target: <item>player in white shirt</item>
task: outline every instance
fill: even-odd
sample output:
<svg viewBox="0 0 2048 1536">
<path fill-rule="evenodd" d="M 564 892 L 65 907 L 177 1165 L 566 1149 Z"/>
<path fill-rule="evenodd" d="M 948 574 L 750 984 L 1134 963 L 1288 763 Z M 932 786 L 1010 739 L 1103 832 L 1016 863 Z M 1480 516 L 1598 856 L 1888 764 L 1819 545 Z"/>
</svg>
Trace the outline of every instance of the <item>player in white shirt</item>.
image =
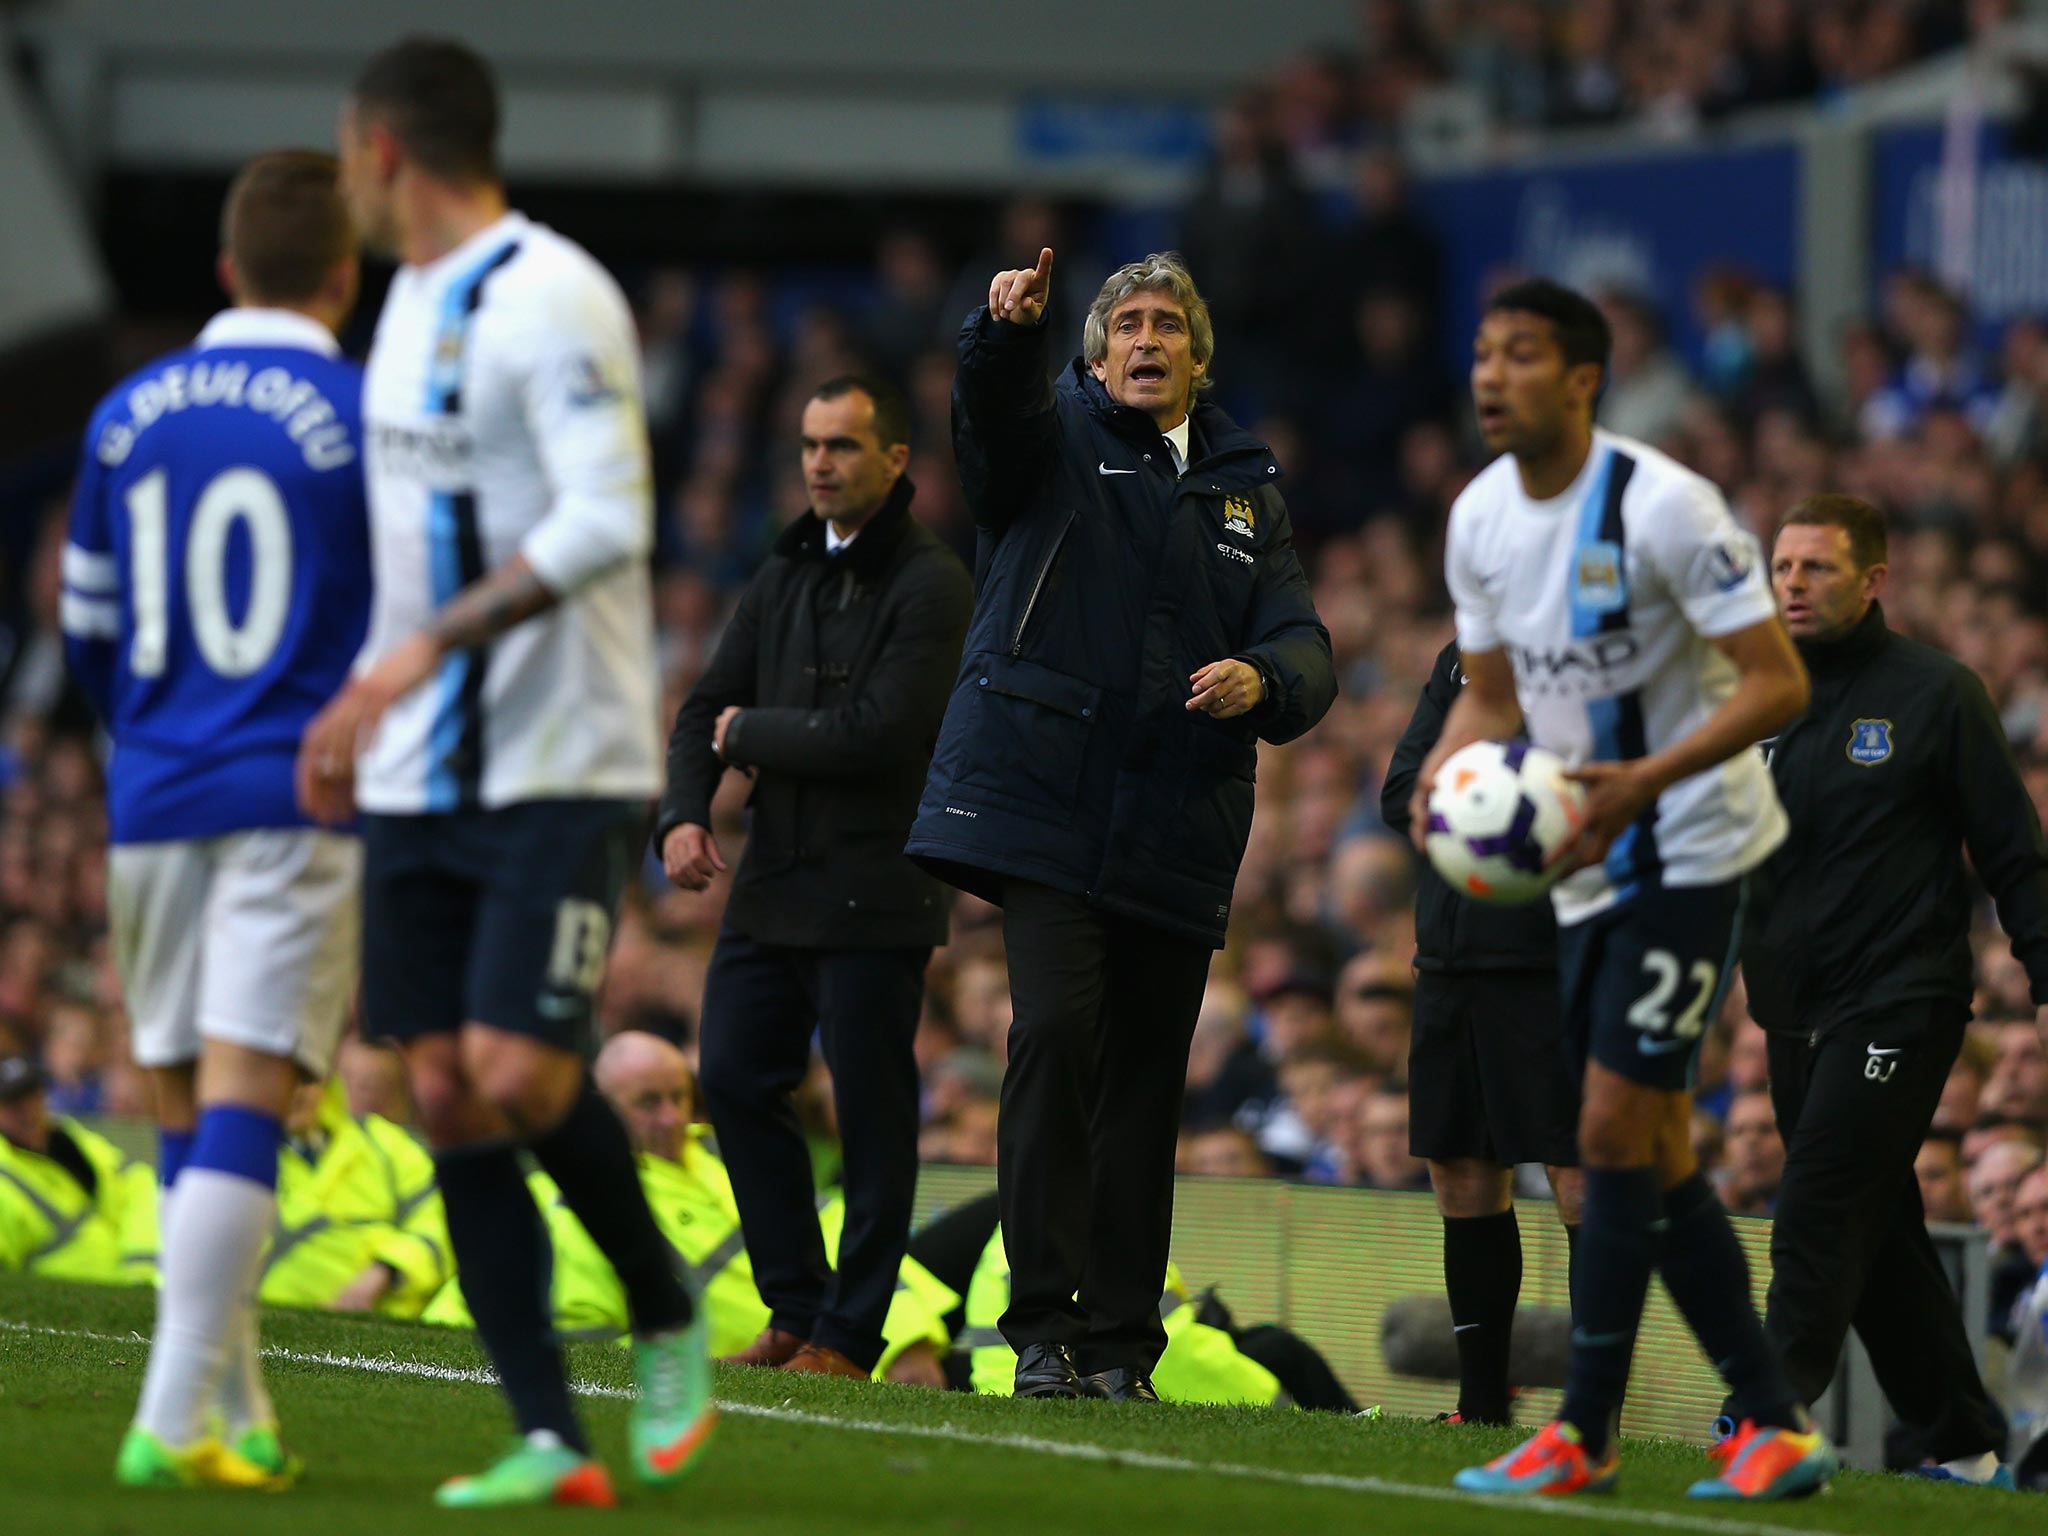
<svg viewBox="0 0 2048 1536">
<path fill-rule="evenodd" d="M 344 186 L 366 241 L 400 259 L 368 362 L 364 416 L 375 591 L 369 637 L 352 680 L 306 731 L 298 766 L 299 795 L 312 813 L 330 823 L 364 811 L 363 1007 L 366 1033 L 400 1041 L 436 1167 L 464 1289 L 523 1436 L 515 1450 L 477 1476 L 452 1479 L 435 1496 L 442 1505 L 611 1504 L 612 1486 L 581 1433 L 545 1308 L 546 1236 L 517 1155 L 523 1146 L 549 1174 L 624 1281 L 633 1307 L 638 1393 L 631 1440 L 642 1480 L 669 1483 L 688 1471 L 715 1421 L 702 1326 L 648 1209 L 622 1124 L 588 1079 L 593 1005 L 624 880 L 638 862 L 661 773 L 649 573 L 652 519 L 647 447 L 629 310 L 612 279 L 578 246 L 508 210 L 496 166 L 497 94 L 488 66 L 460 43 L 414 37 L 377 55 L 359 77 L 340 126 Z"/>
<path fill-rule="evenodd" d="M 1574 871 L 1555 889 L 1565 1030 L 1586 1063 L 1579 1149 L 1586 1170 L 1584 1218 L 1575 1262 L 1573 1354 L 1561 1417 L 1508 1455 L 1458 1474 L 1459 1487 L 1500 1494 L 1559 1494 L 1608 1488 L 1618 1472 L 1614 1426 L 1653 1269 L 1730 1385 L 1740 1428 L 1717 1449 L 1721 1472 L 1691 1488 L 1698 1498 L 1775 1499 L 1817 1491 L 1836 1468 L 1834 1454 L 1794 1396 L 1751 1303 L 1747 1260 L 1689 1148 L 1690 1074 L 1702 1029 L 1716 1014 L 1734 952 L 1743 878 L 1783 840 L 1787 823 L 1756 745 L 1805 708 L 1806 673 L 1777 616 L 1759 551 L 1711 484 L 1647 446 L 1592 427 L 1610 345 L 1605 319 L 1585 297 L 1539 278 L 1494 296 L 1476 337 L 1471 382 L 1482 436 L 1500 455 L 1457 500 L 1446 539 L 1446 569 L 1467 681 L 1418 780 L 1415 825 L 1419 842 L 1438 765 L 1472 740 L 1507 737 L 1523 721 L 1533 742 L 1564 755 L 1587 790 L 1586 823 L 1562 857 Z"/>
</svg>

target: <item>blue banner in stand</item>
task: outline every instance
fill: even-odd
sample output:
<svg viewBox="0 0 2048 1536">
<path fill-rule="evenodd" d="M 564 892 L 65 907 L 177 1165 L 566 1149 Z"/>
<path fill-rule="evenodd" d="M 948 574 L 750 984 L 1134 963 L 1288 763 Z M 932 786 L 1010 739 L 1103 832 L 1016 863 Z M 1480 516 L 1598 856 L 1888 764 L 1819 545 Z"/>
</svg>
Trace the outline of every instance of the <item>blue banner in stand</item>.
<svg viewBox="0 0 2048 1536">
<path fill-rule="evenodd" d="M 1558 166 L 1433 177 L 1418 184 L 1417 196 L 1445 242 L 1448 283 L 1447 345 L 1458 367 L 1467 359 L 1483 293 L 1502 275 L 1544 275 L 1584 290 L 1625 289 L 1646 297 L 1663 317 L 1681 353 L 1697 362 L 1703 342 L 1691 297 L 1695 279 L 1716 266 L 1733 266 L 1769 282 L 1789 286 L 1796 280 L 1799 170 L 1796 150 L 1790 144 L 1652 155 Z"/>
<path fill-rule="evenodd" d="M 2011 155 L 2000 126 L 1987 124 L 1980 139 L 1974 201 L 1975 234 L 1968 299 L 1978 326 L 1980 344 L 1995 351 L 1999 334 L 2010 321 L 2023 315 L 2048 316 L 2048 164 Z M 1875 281 L 1908 266 L 1938 270 L 1940 247 L 1939 191 L 1944 133 L 1939 125 L 1887 130 L 1877 136 L 1873 153 L 1872 244 Z"/>
</svg>

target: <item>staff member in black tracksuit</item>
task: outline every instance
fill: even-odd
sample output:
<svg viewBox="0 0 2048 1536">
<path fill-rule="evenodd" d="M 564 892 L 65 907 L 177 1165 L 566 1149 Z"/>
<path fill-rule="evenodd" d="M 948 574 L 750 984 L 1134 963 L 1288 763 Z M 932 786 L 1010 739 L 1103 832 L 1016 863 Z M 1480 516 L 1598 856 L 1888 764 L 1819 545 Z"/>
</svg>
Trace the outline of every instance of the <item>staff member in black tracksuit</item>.
<svg viewBox="0 0 2048 1536">
<path fill-rule="evenodd" d="M 1049 386 L 1045 312 L 1054 253 L 1043 249 L 1035 269 L 1002 272 L 962 331 L 954 400 L 955 455 L 980 539 L 975 619 L 907 851 L 945 878 L 1002 906 L 1014 1010 L 998 1133 L 998 1178 L 1013 1296 L 999 1326 L 1018 1353 L 1017 1394 L 1154 1399 L 1149 1374 L 1166 1342 L 1156 1304 L 1171 1231 L 1174 1153 L 1190 1043 L 1213 948 L 1221 947 L 1253 811 L 1256 741 L 1286 742 L 1317 723 L 1336 694 L 1330 646 L 1296 554 L 1272 452 L 1201 397 L 1213 340 L 1205 305 L 1179 259 L 1157 254 L 1113 272 L 1085 317 L 1084 352 Z"/>
<path fill-rule="evenodd" d="M 919 1081 L 912 1048 L 931 948 L 947 938 L 944 887 L 902 854 L 972 607 L 970 580 L 959 560 L 910 514 L 907 408 L 891 387 L 852 375 L 822 384 L 802 413 L 802 464 L 813 509 L 790 526 L 742 598 L 703 676 L 677 715 L 656 841 L 671 879 L 700 891 L 726 866 L 710 829 L 710 800 L 728 765 L 755 774 L 749 835 L 706 978 L 699 1079 L 730 1175 L 757 1284 L 771 1312 L 769 1327 L 735 1362 L 865 1378 L 878 1360 L 914 1204 Z M 814 1031 L 830 1067 L 844 1152 L 846 1215 L 836 1275 L 827 1267 L 815 1210 L 811 1164 L 790 1100 L 808 1069 Z"/>
<path fill-rule="evenodd" d="M 1750 1012 L 1769 1033 L 1770 1088 L 1788 1154 L 1773 1230 L 1767 1325 L 1794 1387 L 1809 1403 L 1829 1385 L 1852 1323 L 1897 1414 L 1920 1436 L 1940 1475 L 1983 1482 L 1997 1474 L 2003 1422 L 1983 1389 L 1948 1281 L 1927 1234 L 1913 1165 L 1971 1015 L 1970 889 L 1965 850 L 2030 978 L 2036 1005 L 2048 1000 L 2048 848 L 1993 706 L 1977 676 L 1946 654 L 1891 633 L 1876 600 L 1886 578 L 1886 532 L 1877 510 L 1851 497 L 1824 494 L 1795 506 L 1778 535 L 1772 567 L 1777 602 L 1812 676 L 1811 705 L 1770 747 L 1770 765 L 1793 828 L 1789 840 L 1753 878 L 1741 952 Z"/>
<path fill-rule="evenodd" d="M 1461 1373 L 1456 1423 L 1510 1424 L 1509 1346 L 1522 1276 L 1522 1247 L 1512 1196 L 1513 1167 L 1526 1161 L 1545 1164 L 1568 1234 L 1575 1238 L 1582 1188 L 1577 1168 L 1578 1080 L 1564 1035 L 1556 976 L 1558 935 L 1549 902 L 1502 908 L 1469 901 L 1455 893 L 1425 860 L 1419 876 L 1416 916 L 1416 994 L 1409 1064 L 1410 1152 L 1425 1159 L 1444 1225 L 1443 1262 Z M 1405 836 L 1416 775 L 1438 738 L 1464 678 L 1455 641 L 1442 650 L 1389 766 L 1381 797 L 1382 820 Z"/>
</svg>

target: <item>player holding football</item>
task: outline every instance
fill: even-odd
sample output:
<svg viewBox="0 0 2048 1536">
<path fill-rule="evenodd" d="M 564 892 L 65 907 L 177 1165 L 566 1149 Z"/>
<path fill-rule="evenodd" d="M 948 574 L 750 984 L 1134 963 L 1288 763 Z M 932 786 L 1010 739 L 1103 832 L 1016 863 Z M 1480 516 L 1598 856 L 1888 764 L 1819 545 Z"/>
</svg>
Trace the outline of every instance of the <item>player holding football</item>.
<svg viewBox="0 0 2048 1536">
<path fill-rule="evenodd" d="M 578 1424 L 546 1305 L 547 1238 L 518 1157 L 530 1150 L 621 1277 L 632 1310 L 639 1389 L 630 1438 L 642 1481 L 671 1483 L 690 1468 L 715 1422 L 703 1331 L 647 1204 L 624 1128 L 586 1073 L 593 1009 L 622 883 L 641 857 L 649 803 L 663 785 L 648 556 L 653 532 L 647 445 L 631 316 L 617 285 L 581 248 L 508 209 L 496 165 L 497 93 L 487 65 L 459 43 L 411 38 L 373 58 L 359 77 L 340 124 L 344 188 L 367 242 L 400 258 L 369 360 L 363 401 L 376 590 L 370 632 L 356 676 L 307 731 L 298 766 L 301 797 L 323 821 L 363 811 L 365 1031 L 402 1042 L 466 1295 L 523 1437 L 504 1459 L 438 1490 L 441 1505 L 610 1504 L 615 1497 Z"/>
<path fill-rule="evenodd" d="M 1737 937 L 1744 876 L 1784 840 L 1788 824 L 1756 745 L 1798 714 L 1809 696 L 1805 671 L 1777 615 L 1756 542 L 1736 525 L 1714 486 L 1650 447 L 1592 427 L 1610 344 L 1605 320 L 1585 297 L 1542 279 L 1511 285 L 1492 299 L 1476 336 L 1470 381 L 1482 436 L 1500 455 L 1461 496 L 1450 514 L 1445 563 L 1467 682 L 1417 783 L 1413 825 L 1422 829 L 1438 765 L 1470 741 L 1510 735 L 1521 718 L 1532 740 L 1569 760 L 1587 793 L 1584 824 L 1558 860 L 1569 871 L 1552 893 L 1560 928 L 1559 970 L 1566 1029 L 1586 1063 L 1579 1137 L 1586 1192 L 1575 1283 L 1572 1358 L 1560 1418 L 1506 1456 L 1457 1474 L 1458 1487 L 1497 1494 L 1562 1494 L 1608 1488 L 1618 1475 L 1615 1422 L 1653 1269 L 1728 1382 L 1738 1430 L 1717 1448 L 1721 1473 L 1692 1486 L 1693 1497 L 1758 1500 L 1809 1494 L 1826 1484 L 1838 1462 L 1789 1386 L 1751 1304 L 1748 1265 L 1725 1215 L 1689 1152 L 1690 1073 L 1702 1031 L 1718 1011 Z"/>
<path fill-rule="evenodd" d="M 293 759 L 303 726 L 345 677 L 367 624 L 370 563 L 360 448 L 361 371 L 340 357 L 335 335 L 357 294 L 357 250 L 331 156 L 291 151 L 258 157 L 238 175 L 225 204 L 219 278 L 235 305 L 208 323 L 194 344 L 126 379 L 99 408 L 88 427 L 64 556 L 61 618 L 72 668 L 107 723 L 115 748 L 108 771 L 110 917 L 138 1063 L 152 1074 L 160 1126 L 162 1288 L 144 1388 L 115 1469 L 122 1485 L 280 1487 L 294 1476 L 258 1366 L 253 1295 L 275 1218 L 277 1156 L 294 1087 L 328 1072 L 356 979 L 361 848 L 353 834 L 312 827 L 293 800 Z"/>
</svg>

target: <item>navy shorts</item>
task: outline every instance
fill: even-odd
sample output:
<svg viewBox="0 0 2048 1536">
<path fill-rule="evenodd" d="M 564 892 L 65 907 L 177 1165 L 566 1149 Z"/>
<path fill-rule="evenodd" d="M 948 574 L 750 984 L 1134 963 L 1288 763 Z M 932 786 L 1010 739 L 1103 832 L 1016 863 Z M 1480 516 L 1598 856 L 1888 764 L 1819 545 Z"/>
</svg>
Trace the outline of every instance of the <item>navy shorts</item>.
<svg viewBox="0 0 2048 1536">
<path fill-rule="evenodd" d="M 502 808 L 410 815 L 364 815 L 363 982 L 364 1035 L 402 1041 L 479 1022 L 585 1054 L 594 1047 L 593 1005 L 603 974 L 619 898 L 645 844 L 650 814 L 642 801 L 568 799 L 527 802 Z"/>
<path fill-rule="evenodd" d="M 1680 888 L 1646 886 L 1630 899 L 1588 920 L 1559 929 L 1560 982 L 1567 1035 L 1578 1053 L 1641 1085 L 1664 1091 L 1688 1090 L 1701 1039 L 1720 1011 L 1738 943 L 1743 883 L 1739 880 L 1709 886 Z"/>
</svg>

